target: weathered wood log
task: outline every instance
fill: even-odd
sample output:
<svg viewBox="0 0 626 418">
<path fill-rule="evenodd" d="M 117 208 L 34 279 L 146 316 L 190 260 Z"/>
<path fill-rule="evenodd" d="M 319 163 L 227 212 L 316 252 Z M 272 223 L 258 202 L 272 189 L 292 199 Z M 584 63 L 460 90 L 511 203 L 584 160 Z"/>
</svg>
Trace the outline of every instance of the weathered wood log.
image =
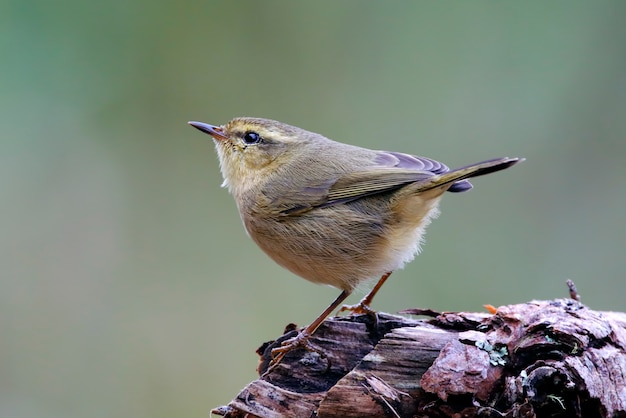
<svg viewBox="0 0 626 418">
<path fill-rule="evenodd" d="M 212 413 L 232 418 L 247 417 L 277 418 L 282 417 L 430 417 L 521 417 L 580 417 L 591 418 L 626 417 L 626 313 L 592 311 L 573 299 L 551 300 L 499 307 L 494 313 L 432 313 L 430 318 L 420 320 L 382 314 L 375 321 L 367 315 L 327 319 L 311 339 L 315 350 L 298 349 L 289 353 L 278 367 L 266 374 L 271 349 L 296 333 L 293 327 L 280 338 L 261 347 L 260 378 L 246 386 L 228 405 L 215 409 Z M 423 315 L 430 312 L 412 311 Z"/>
</svg>

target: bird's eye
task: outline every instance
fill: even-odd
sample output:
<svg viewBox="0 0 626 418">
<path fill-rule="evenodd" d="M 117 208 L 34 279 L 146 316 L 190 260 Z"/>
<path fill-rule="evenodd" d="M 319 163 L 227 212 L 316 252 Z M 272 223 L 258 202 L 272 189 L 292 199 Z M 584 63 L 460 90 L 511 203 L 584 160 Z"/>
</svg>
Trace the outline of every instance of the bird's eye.
<svg viewBox="0 0 626 418">
<path fill-rule="evenodd" d="M 261 142 L 261 136 L 257 133 L 253 131 L 250 131 L 245 133 L 243 137 L 243 141 L 247 144 L 256 144 L 260 142 Z"/>
</svg>

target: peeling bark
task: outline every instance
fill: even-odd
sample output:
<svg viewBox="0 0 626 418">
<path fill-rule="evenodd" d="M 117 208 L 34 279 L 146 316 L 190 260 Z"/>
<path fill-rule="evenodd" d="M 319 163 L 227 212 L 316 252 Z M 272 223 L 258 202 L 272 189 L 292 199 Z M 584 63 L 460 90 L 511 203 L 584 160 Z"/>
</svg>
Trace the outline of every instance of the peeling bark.
<svg viewBox="0 0 626 418">
<path fill-rule="evenodd" d="M 272 373 L 263 376 L 270 359 L 270 350 L 296 333 L 293 329 L 278 339 L 259 348 L 261 378 L 247 385 L 228 405 L 215 409 L 212 413 L 232 418 L 247 417 L 277 418 L 282 417 L 430 417 L 505 417 L 509 418 L 572 417 L 599 418 L 626 416 L 626 313 L 592 311 L 575 300 L 551 300 L 499 307 L 493 314 L 412 312 L 433 316 L 422 320 L 382 314 L 374 322 L 368 315 L 327 319 L 311 338 L 315 351 L 299 349 L 289 353 Z"/>
</svg>

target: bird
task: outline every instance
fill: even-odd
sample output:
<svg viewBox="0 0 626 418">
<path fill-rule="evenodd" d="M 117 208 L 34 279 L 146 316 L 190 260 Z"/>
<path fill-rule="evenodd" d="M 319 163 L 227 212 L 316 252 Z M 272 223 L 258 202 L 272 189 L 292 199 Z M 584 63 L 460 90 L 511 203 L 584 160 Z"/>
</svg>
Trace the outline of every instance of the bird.
<svg viewBox="0 0 626 418">
<path fill-rule="evenodd" d="M 309 338 L 329 315 L 360 285 L 377 280 L 370 292 L 356 305 L 342 307 L 356 314 L 374 313 L 370 306 L 374 297 L 393 271 L 400 269 L 419 253 L 426 228 L 439 213 L 439 202 L 445 192 L 466 192 L 473 187 L 468 179 L 504 170 L 524 160 L 520 158 L 496 158 L 450 170 L 446 165 L 433 159 L 399 152 L 374 150 L 331 140 L 320 134 L 274 120 L 250 117 L 236 117 L 222 126 L 193 121 L 188 124 L 213 137 L 225 186 L 233 196 L 247 234 L 271 259 L 294 274 L 314 283 L 330 285 L 342 292 L 314 321 L 271 351 L 272 357 L 269 370 L 275 369 L 287 353 L 299 347 L 307 347 Z"/>
</svg>

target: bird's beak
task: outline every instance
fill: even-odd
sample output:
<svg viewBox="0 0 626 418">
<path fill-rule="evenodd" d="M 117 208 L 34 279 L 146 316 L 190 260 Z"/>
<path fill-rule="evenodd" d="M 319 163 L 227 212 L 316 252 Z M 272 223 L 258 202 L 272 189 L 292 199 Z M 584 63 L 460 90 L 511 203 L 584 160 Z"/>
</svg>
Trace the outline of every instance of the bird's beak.
<svg viewBox="0 0 626 418">
<path fill-rule="evenodd" d="M 223 128 L 216 126 L 200 122 L 193 121 L 189 121 L 188 124 L 203 132 L 207 133 L 217 140 L 228 140 L 229 138 L 224 132 Z"/>
</svg>

